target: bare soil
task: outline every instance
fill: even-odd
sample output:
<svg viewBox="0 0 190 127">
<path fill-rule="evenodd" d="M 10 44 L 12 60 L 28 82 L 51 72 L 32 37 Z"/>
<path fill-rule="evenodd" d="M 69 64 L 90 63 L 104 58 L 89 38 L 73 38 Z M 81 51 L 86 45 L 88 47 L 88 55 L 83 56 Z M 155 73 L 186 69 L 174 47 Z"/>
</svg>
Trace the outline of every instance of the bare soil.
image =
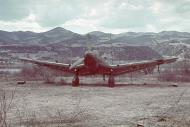
<svg viewBox="0 0 190 127">
<path fill-rule="evenodd" d="M 8 113 L 8 122 L 15 126 L 65 126 L 73 126 L 80 127 L 78 126 L 95 127 L 93 126 L 102 127 L 134 127 L 138 126 L 153 127 L 168 127 L 166 126 L 186 127 L 190 126 L 190 85 L 187 83 L 179 83 L 151 81 L 152 80 L 144 78 L 143 82 L 135 80 L 132 84 L 128 80 L 128 84 L 122 79 L 117 78 L 117 86 L 113 88 L 108 88 L 105 84 L 107 82 L 101 82 L 90 84 L 85 83 L 83 78 L 81 80 L 83 84 L 78 87 L 73 87 L 67 84 L 58 85 L 52 84 L 47 84 L 40 81 L 26 81 L 26 84 L 22 85 L 18 85 L 15 81 L 3 81 L 0 83 L 0 87 L 6 91 L 8 98 L 10 91 L 16 89 L 11 109 Z M 89 78 L 85 80 L 93 80 L 93 78 Z M 103 80 L 101 78 L 97 81 Z M 118 80 L 122 80 L 119 83 Z M 96 85 L 101 84 L 103 85 Z"/>
</svg>

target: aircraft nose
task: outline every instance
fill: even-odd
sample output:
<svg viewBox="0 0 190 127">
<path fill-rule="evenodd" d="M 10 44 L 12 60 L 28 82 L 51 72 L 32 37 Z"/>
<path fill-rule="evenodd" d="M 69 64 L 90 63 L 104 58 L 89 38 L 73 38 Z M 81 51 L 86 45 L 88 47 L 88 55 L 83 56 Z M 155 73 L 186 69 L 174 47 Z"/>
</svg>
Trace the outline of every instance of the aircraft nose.
<svg viewBox="0 0 190 127">
<path fill-rule="evenodd" d="M 93 55 L 89 53 L 88 53 L 84 55 L 86 56 L 85 57 L 84 61 L 85 65 L 89 66 L 95 63 L 95 61 Z"/>
</svg>

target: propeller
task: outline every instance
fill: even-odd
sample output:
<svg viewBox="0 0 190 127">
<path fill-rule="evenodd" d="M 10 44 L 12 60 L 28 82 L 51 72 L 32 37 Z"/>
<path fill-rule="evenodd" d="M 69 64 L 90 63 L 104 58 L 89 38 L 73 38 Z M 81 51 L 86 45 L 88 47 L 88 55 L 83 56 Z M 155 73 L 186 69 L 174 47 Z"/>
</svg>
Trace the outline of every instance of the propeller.
<svg viewBox="0 0 190 127">
<path fill-rule="evenodd" d="M 178 61 L 182 61 L 186 60 L 185 55 L 185 49 L 183 44 L 181 40 L 180 43 L 182 52 L 179 56 L 179 57 Z"/>
<path fill-rule="evenodd" d="M 185 49 L 182 43 L 182 41 L 180 41 L 180 43 L 182 47 L 182 59 L 185 59 Z"/>
<path fill-rule="evenodd" d="M 72 69 L 76 67 L 78 65 L 83 63 L 84 62 L 84 58 L 79 58 L 78 60 L 73 63 L 70 67 L 70 69 Z"/>
<path fill-rule="evenodd" d="M 90 39 L 91 41 L 91 37 L 88 33 L 87 35 L 88 41 L 86 42 L 87 50 L 86 52 L 91 52 L 92 50 L 92 43 L 89 42 Z"/>
<path fill-rule="evenodd" d="M 84 62 L 84 58 L 79 58 L 78 60 L 73 63 L 70 67 L 70 69 L 72 69 L 76 67 L 78 65 L 82 64 Z M 89 41 L 88 42 L 87 40 L 86 46 L 87 44 L 87 52 L 86 50 L 85 54 L 91 52 L 92 48 L 92 45 L 93 44 L 89 43 Z M 88 40 L 89 40 L 92 39 L 91 38 L 89 34 L 87 34 L 87 36 Z"/>
</svg>

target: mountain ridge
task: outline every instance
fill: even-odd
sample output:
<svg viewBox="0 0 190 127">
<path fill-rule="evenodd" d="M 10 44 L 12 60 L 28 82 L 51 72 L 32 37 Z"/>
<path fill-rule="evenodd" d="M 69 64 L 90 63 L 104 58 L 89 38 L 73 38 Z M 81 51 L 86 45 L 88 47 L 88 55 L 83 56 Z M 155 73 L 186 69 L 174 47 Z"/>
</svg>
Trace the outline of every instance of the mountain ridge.
<svg viewBox="0 0 190 127">
<path fill-rule="evenodd" d="M 82 43 L 84 44 L 88 42 L 88 41 L 92 42 L 109 43 L 124 43 L 130 45 L 143 45 L 141 46 L 155 44 L 155 40 L 159 42 L 159 43 L 162 42 L 174 40 L 186 41 L 190 40 L 190 34 L 189 32 L 169 31 L 162 31 L 157 33 L 151 32 L 125 32 L 117 34 L 110 33 L 106 33 L 101 31 L 93 31 L 86 34 L 79 34 L 66 29 L 61 27 L 57 27 L 50 30 L 43 32 L 38 33 L 30 31 L 15 31 L 11 32 L 0 30 L 0 44 L 9 43 L 16 43 L 37 44 L 52 44 L 56 43 L 69 44 L 69 43 L 74 44 L 72 43 L 78 44 Z M 89 37 L 90 34 L 90 39 Z"/>
<path fill-rule="evenodd" d="M 182 50 L 188 51 L 188 54 L 190 54 L 190 33 L 188 32 L 170 31 L 164 31 L 156 33 L 152 32 L 125 32 L 117 34 L 101 32 L 102 31 L 93 31 L 86 34 L 81 34 L 75 33 L 71 31 L 61 27 L 56 27 L 56 28 L 43 32 L 38 33 L 30 31 L 15 31 L 11 32 L 0 30 L 0 45 L 13 44 L 36 45 L 42 45 L 46 46 L 50 45 L 54 47 L 59 46 L 85 46 L 88 42 L 93 43 L 97 45 L 105 45 L 112 46 L 109 44 L 113 44 L 113 46 L 122 46 L 126 45 L 131 46 L 147 46 L 158 52 L 163 55 L 169 55 L 176 54 L 177 56 L 181 56 Z M 174 45 L 174 42 L 178 42 L 176 43 Z M 179 45 L 184 45 L 182 46 Z"/>
</svg>

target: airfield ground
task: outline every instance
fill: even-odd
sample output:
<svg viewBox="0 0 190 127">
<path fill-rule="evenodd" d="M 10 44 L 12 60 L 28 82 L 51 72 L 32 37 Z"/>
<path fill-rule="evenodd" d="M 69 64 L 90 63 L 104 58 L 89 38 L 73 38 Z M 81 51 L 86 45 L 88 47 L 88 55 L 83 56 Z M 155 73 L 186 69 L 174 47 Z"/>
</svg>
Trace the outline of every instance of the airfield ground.
<svg viewBox="0 0 190 127">
<path fill-rule="evenodd" d="M 104 85 L 94 85 L 84 84 L 78 87 L 72 87 L 69 85 L 57 85 L 47 84 L 40 81 L 27 81 L 26 84 L 19 85 L 14 81 L 2 81 L 0 84 L 2 89 L 4 89 L 9 103 L 11 91 L 15 91 L 15 92 L 11 108 L 7 113 L 7 123 L 10 123 L 14 126 L 37 126 L 44 127 L 48 126 L 52 127 L 61 126 L 91 127 L 139 127 L 186 127 L 190 127 L 190 85 L 187 83 L 157 82 L 152 83 L 147 81 L 149 83 L 144 83 L 146 79 L 140 83 L 141 78 L 139 81 L 133 82 L 133 85 L 126 84 L 124 81 L 114 88 L 109 88 Z"/>
</svg>

